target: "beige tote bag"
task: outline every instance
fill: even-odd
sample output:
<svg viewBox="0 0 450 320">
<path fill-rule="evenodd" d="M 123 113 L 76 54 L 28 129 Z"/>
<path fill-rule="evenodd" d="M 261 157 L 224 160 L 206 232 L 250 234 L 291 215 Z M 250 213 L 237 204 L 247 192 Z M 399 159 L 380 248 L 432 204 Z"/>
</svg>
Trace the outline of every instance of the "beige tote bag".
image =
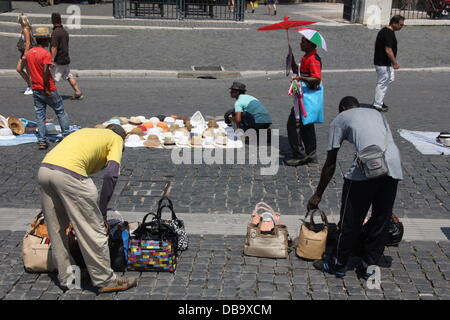
<svg viewBox="0 0 450 320">
<path fill-rule="evenodd" d="M 27 231 L 23 239 L 22 254 L 23 261 L 25 270 L 28 272 L 49 272 L 58 271 L 53 261 L 50 242 L 49 244 L 41 243 L 46 239 L 35 235 L 35 232 L 39 225 L 43 222 L 44 218 L 41 212 L 36 218 L 33 228 L 31 230 Z"/>
<path fill-rule="evenodd" d="M 326 216 L 324 212 L 318 209 L 312 211 L 307 213 L 300 229 L 298 244 L 296 251 L 297 256 L 301 258 L 314 260 L 318 260 L 322 259 L 323 253 L 325 252 L 327 240 L 328 230 L 328 221 Z M 314 214 L 320 213 L 323 223 L 324 227 L 320 230 L 314 222 Z M 311 212 L 310 222 L 305 221 Z"/>
<path fill-rule="evenodd" d="M 266 213 L 261 217 L 265 220 L 266 215 L 272 219 L 274 224 L 274 227 L 271 233 L 262 233 L 261 227 L 262 223 L 256 225 L 252 223 L 248 223 L 246 239 L 244 249 L 244 255 L 265 258 L 288 258 L 288 240 L 289 236 L 287 228 L 285 225 L 277 225 L 274 217 L 271 213 Z"/>
</svg>

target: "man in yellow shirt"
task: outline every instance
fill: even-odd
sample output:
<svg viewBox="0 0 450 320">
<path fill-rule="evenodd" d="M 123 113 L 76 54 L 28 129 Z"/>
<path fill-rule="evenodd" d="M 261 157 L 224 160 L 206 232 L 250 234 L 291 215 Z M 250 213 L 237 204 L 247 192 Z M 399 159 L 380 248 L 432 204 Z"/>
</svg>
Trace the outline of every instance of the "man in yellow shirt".
<svg viewBox="0 0 450 320">
<path fill-rule="evenodd" d="M 99 287 L 99 292 L 109 292 L 126 290 L 137 285 L 137 279 L 125 277 L 117 277 L 111 268 L 108 240 L 108 232 L 105 224 L 106 218 L 107 205 L 112 195 L 119 175 L 120 165 L 126 134 L 123 128 L 118 125 L 111 124 L 105 129 L 86 128 L 73 133 L 68 136 L 46 155 L 39 170 L 38 181 L 41 188 L 41 199 L 45 218 L 52 246 L 53 257 L 57 264 L 59 281 L 62 287 L 66 287 L 67 281 L 71 279 L 70 266 L 74 264 L 69 252 L 68 242 L 65 230 L 69 223 L 73 225 L 84 260 L 91 279 L 94 286 Z M 99 202 L 97 188 L 89 176 L 103 169 L 105 169 L 102 188 Z"/>
</svg>

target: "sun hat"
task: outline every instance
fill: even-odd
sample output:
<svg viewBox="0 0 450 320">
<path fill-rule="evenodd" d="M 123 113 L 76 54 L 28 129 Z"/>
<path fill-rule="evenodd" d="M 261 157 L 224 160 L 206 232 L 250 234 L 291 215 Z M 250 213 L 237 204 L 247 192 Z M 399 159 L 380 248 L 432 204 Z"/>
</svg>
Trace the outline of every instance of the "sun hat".
<svg viewBox="0 0 450 320">
<path fill-rule="evenodd" d="M 157 118 L 161 121 L 165 121 L 163 120 L 167 117 L 164 115 L 158 115 Z"/>
<path fill-rule="evenodd" d="M 142 116 L 137 116 L 137 117 L 141 122 L 142 123 L 147 121 L 146 117 L 141 115 Z"/>
<path fill-rule="evenodd" d="M 142 124 L 142 125 L 146 127 L 148 129 L 154 128 L 154 126 L 152 122 L 148 121 L 147 121 Z"/>
<path fill-rule="evenodd" d="M 122 125 L 122 127 L 125 131 L 127 133 L 131 132 L 136 126 L 129 124 L 126 124 Z"/>
<path fill-rule="evenodd" d="M 8 126 L 15 135 L 19 135 L 24 134 L 25 130 L 25 128 L 23 124 L 18 117 L 11 117 L 9 118 L 8 119 Z"/>
<path fill-rule="evenodd" d="M 194 146 L 202 146 L 203 140 L 201 136 L 192 136 L 191 141 L 191 145 Z"/>
<path fill-rule="evenodd" d="M 137 127 L 133 129 L 127 134 L 132 135 L 134 134 L 140 136 L 144 136 L 146 134 L 141 128 Z"/>
<path fill-rule="evenodd" d="M 218 145 L 227 145 L 228 141 L 228 140 L 227 136 L 221 135 L 217 135 L 215 139 L 215 143 Z"/>
<path fill-rule="evenodd" d="M 140 136 L 135 134 L 132 134 L 127 137 L 125 144 L 126 147 L 138 147 L 143 146 L 143 141 L 142 141 Z"/>
<path fill-rule="evenodd" d="M 138 126 L 137 128 L 141 129 L 145 134 L 147 130 L 147 129 L 148 128 L 143 125 Z"/>
<path fill-rule="evenodd" d="M 7 128 L 0 128 L 0 139 L 3 140 L 15 139 L 15 137 L 11 129 Z"/>
<path fill-rule="evenodd" d="M 170 131 L 173 132 L 179 129 L 181 127 L 177 124 L 172 124 L 170 127 Z"/>
<path fill-rule="evenodd" d="M 111 119 L 104 123 L 112 124 L 115 124 L 120 125 L 121 123 L 119 119 L 115 119 L 113 118 Z"/>
<path fill-rule="evenodd" d="M 153 135 L 149 135 L 146 141 L 143 142 L 144 146 L 149 147 L 161 147 L 161 143 L 158 137 L 159 136 Z"/>
<path fill-rule="evenodd" d="M 179 126 L 180 127 L 184 127 L 184 121 L 180 119 L 176 119 L 175 122 L 175 124 Z"/>
<path fill-rule="evenodd" d="M 161 121 L 156 117 L 152 117 L 149 119 L 149 123 L 150 121 L 153 125 L 154 126 L 155 126 Z"/>
<path fill-rule="evenodd" d="M 129 124 L 134 125 L 141 125 L 142 123 L 141 119 L 138 117 L 131 117 L 128 122 Z"/>
<path fill-rule="evenodd" d="M 244 92 L 245 94 L 246 90 L 246 85 L 242 83 L 238 82 L 233 82 L 232 86 L 228 89 L 234 90 L 238 90 L 236 91 Z"/>
<path fill-rule="evenodd" d="M 173 124 L 175 123 L 175 119 L 171 117 L 165 117 L 163 121 L 164 122 L 168 124 Z"/>
<path fill-rule="evenodd" d="M 129 119 L 125 117 L 119 117 L 119 119 L 121 123 L 120 123 L 121 125 L 128 124 Z"/>
<path fill-rule="evenodd" d="M 51 38 L 51 34 L 49 28 L 45 27 L 39 27 L 38 29 L 37 27 L 33 33 L 33 36 L 36 38 Z"/>
<path fill-rule="evenodd" d="M 157 125 L 157 127 L 161 128 L 163 132 L 167 132 L 170 131 L 169 128 L 168 124 L 164 122 L 159 122 Z"/>
<path fill-rule="evenodd" d="M 216 120 L 209 120 L 208 123 L 208 128 L 219 128 L 219 125 L 218 125 Z"/>
</svg>

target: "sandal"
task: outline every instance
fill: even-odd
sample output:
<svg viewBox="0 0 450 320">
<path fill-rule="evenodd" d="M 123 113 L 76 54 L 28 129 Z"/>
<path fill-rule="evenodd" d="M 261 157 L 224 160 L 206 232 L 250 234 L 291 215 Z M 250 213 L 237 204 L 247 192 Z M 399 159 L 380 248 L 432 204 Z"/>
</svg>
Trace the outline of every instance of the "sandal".
<svg viewBox="0 0 450 320">
<path fill-rule="evenodd" d="M 39 150 L 46 150 L 49 146 L 50 145 L 46 142 L 39 142 L 38 145 Z"/>
</svg>

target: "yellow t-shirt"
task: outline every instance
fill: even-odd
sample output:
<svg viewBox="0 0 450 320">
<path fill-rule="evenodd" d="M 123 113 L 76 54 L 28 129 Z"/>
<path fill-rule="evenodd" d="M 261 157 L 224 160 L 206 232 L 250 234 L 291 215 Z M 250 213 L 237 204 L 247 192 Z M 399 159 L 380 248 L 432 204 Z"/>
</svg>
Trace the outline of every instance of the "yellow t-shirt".
<svg viewBox="0 0 450 320">
<path fill-rule="evenodd" d="M 108 161 L 114 161 L 120 164 L 123 150 L 123 139 L 111 130 L 107 129 L 85 128 L 72 133 L 65 138 L 53 149 L 48 153 L 42 162 L 62 167 L 86 177 L 103 169 L 106 165 Z"/>
</svg>

